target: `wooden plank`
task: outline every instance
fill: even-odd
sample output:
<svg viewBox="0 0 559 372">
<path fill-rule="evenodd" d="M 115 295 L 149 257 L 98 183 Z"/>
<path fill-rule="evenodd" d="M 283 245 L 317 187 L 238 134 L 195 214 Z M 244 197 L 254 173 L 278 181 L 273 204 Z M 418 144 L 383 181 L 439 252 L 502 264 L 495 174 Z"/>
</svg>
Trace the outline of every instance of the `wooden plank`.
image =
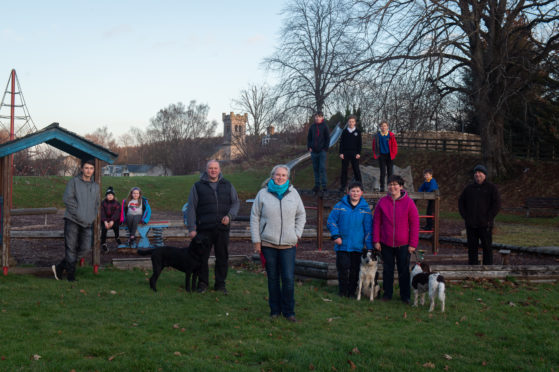
<svg viewBox="0 0 559 372">
<path fill-rule="evenodd" d="M 0 185 L 2 189 L 2 193 L 3 201 L 1 206 L 2 210 L 2 264 L 5 275 L 9 265 L 10 235 L 10 229 L 11 219 L 10 212 L 11 208 L 9 199 L 11 191 L 11 179 L 10 175 L 11 169 L 9 160 L 10 156 L 5 156 L 0 159 Z"/>
<path fill-rule="evenodd" d="M 113 258 L 112 264 L 115 268 L 122 269 L 128 269 L 139 268 L 150 269 L 152 268 L 151 257 L 135 257 L 131 258 Z M 229 265 L 236 265 L 241 264 L 248 261 L 250 259 L 244 255 L 230 255 L 229 258 Z M 215 266 L 215 256 L 210 256 L 207 264 L 211 267 Z"/>
<path fill-rule="evenodd" d="M 49 207 L 45 208 L 27 208 L 15 209 L 11 209 L 10 212 L 12 216 L 31 215 L 56 214 L 58 210 L 54 207 Z"/>
</svg>

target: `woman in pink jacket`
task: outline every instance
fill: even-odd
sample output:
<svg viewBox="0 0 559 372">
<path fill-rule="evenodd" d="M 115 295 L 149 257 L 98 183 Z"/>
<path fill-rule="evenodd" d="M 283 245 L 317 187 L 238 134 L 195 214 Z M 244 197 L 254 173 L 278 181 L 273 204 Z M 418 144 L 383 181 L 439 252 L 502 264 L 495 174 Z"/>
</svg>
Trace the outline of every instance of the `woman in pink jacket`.
<svg viewBox="0 0 559 372">
<path fill-rule="evenodd" d="M 418 244 L 419 234 L 419 220 L 418 211 L 415 204 L 403 188 L 404 180 L 399 175 L 391 175 L 387 181 L 388 195 L 380 199 L 374 211 L 373 222 L 373 241 L 375 249 L 381 252 L 383 263 L 383 296 L 382 301 L 387 301 L 391 299 L 393 294 L 394 266 L 396 261 L 399 277 L 400 295 L 402 302 L 409 304 L 410 298 L 410 254 L 415 251 Z"/>
</svg>

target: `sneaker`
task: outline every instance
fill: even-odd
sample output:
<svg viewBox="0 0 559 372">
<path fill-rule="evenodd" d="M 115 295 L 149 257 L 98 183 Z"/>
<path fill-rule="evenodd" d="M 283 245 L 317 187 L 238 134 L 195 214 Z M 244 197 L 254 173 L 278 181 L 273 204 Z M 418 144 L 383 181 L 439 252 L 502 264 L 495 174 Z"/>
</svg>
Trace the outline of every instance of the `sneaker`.
<svg viewBox="0 0 559 372">
<path fill-rule="evenodd" d="M 320 189 L 319 186 L 314 186 L 312 190 L 313 193 L 316 194 L 317 194 Z"/>
<path fill-rule="evenodd" d="M 107 244 L 102 244 L 102 250 L 104 253 L 108 253 L 109 251 Z"/>
<path fill-rule="evenodd" d="M 287 320 L 287 321 L 295 323 L 298 322 L 295 316 L 293 315 L 290 316 L 286 318 Z"/>
<path fill-rule="evenodd" d="M 207 292 L 207 288 L 205 287 L 198 287 L 197 289 L 197 293 L 201 293 L 199 294 L 205 293 Z"/>
<path fill-rule="evenodd" d="M 56 280 L 60 280 L 60 279 L 62 275 L 62 270 L 59 269 L 57 265 L 52 265 L 51 268 L 53 272 L 54 276 Z"/>
<path fill-rule="evenodd" d="M 326 192 L 328 191 L 326 187 L 323 187 L 322 190 L 323 195 L 324 193 L 328 193 Z"/>
<path fill-rule="evenodd" d="M 120 239 L 118 238 L 116 238 L 116 242 L 118 246 L 119 244 L 119 247 L 122 243 Z"/>
<path fill-rule="evenodd" d="M 69 282 L 73 282 L 76 281 L 75 274 L 75 272 L 71 272 L 73 273 L 68 273 L 67 279 Z"/>
<path fill-rule="evenodd" d="M 279 318 L 279 314 L 273 314 L 270 316 L 271 320 L 275 320 Z"/>
</svg>

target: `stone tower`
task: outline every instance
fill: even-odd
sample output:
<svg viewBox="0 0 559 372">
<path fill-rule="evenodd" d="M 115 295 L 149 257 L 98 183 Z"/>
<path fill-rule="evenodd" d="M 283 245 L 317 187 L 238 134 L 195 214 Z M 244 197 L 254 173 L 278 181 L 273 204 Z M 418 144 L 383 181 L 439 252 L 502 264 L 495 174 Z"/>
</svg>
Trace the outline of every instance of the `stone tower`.
<svg viewBox="0 0 559 372">
<path fill-rule="evenodd" d="M 246 126 L 248 119 L 248 114 L 240 115 L 242 114 L 235 114 L 231 111 L 229 115 L 222 113 L 222 120 L 224 124 L 224 144 L 232 144 L 239 141 L 244 143 L 244 138 L 246 134 Z"/>
<path fill-rule="evenodd" d="M 248 114 L 241 115 L 230 112 L 230 114 L 222 113 L 222 119 L 224 126 L 223 134 L 224 138 L 222 144 L 214 157 L 219 160 L 232 160 L 238 158 L 242 153 L 239 147 L 245 145 L 246 127 L 248 119 Z"/>
</svg>

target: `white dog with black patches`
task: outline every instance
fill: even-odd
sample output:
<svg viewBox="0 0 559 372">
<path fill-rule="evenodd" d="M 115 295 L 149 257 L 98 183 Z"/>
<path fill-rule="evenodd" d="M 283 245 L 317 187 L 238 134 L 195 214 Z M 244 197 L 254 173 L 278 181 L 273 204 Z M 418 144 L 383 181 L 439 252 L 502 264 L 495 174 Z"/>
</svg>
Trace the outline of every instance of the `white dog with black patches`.
<svg viewBox="0 0 559 372">
<path fill-rule="evenodd" d="M 418 307 L 418 298 L 421 294 L 421 305 L 425 305 L 425 295 L 428 291 L 430 300 L 430 305 L 429 312 L 432 312 L 435 308 L 435 297 L 438 297 L 441 304 L 441 312 L 445 312 L 445 284 L 444 277 L 438 273 L 431 273 L 430 270 L 429 265 L 423 262 L 418 262 L 411 271 L 411 286 L 414 293 L 414 302 L 413 306 Z"/>
<path fill-rule="evenodd" d="M 371 252 L 365 249 L 361 257 L 361 261 L 357 294 L 357 300 L 361 300 L 361 295 L 367 296 L 371 302 L 374 301 L 374 297 L 376 297 L 380 291 L 380 287 L 378 283 L 378 259 L 376 251 Z"/>
</svg>

